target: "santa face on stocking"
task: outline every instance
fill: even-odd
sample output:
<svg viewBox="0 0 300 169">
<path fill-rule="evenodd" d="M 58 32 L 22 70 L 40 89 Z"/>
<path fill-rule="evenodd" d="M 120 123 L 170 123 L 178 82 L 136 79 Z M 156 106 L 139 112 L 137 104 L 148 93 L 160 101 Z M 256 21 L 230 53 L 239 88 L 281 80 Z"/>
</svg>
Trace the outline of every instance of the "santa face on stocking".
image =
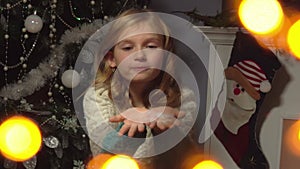
<svg viewBox="0 0 300 169">
<path fill-rule="evenodd" d="M 222 116 L 222 120 L 226 128 L 232 133 L 237 134 L 239 128 L 243 125 L 248 122 L 250 118 L 255 111 L 256 107 L 256 100 L 251 97 L 240 84 L 235 81 L 231 80 L 227 80 L 227 98 L 224 111 Z"/>
<path fill-rule="evenodd" d="M 245 60 L 240 62 L 239 62 L 231 67 L 229 67 L 225 70 L 225 74 L 227 81 L 227 98 L 224 111 L 222 116 L 222 120 L 225 126 L 231 133 L 236 134 L 238 133 L 238 129 L 242 126 L 247 123 L 256 110 L 256 101 L 260 99 L 259 91 L 264 92 L 268 92 L 271 87 L 267 80 L 265 75 L 262 71 L 260 67 L 254 62 L 249 60 Z"/>
</svg>

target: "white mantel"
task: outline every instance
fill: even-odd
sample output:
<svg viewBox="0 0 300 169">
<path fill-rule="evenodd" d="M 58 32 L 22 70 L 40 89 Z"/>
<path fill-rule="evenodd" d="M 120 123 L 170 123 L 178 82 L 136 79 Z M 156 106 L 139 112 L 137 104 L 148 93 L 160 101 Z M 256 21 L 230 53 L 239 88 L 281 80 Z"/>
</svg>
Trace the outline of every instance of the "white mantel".
<svg viewBox="0 0 300 169">
<path fill-rule="evenodd" d="M 199 26 L 201 27 L 197 27 L 210 39 L 210 41 L 216 45 L 232 45 L 234 41 L 235 37 L 235 33 L 239 30 L 237 27 L 219 27 L 203 26 Z"/>
</svg>

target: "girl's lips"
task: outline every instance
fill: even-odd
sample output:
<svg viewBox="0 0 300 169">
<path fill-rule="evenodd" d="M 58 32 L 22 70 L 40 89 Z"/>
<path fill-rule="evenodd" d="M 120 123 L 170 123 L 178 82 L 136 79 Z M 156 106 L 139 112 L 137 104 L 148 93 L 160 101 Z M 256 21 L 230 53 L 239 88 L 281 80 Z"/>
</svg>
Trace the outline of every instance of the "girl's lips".
<svg viewBox="0 0 300 169">
<path fill-rule="evenodd" d="M 138 71 L 142 71 L 150 68 L 148 67 L 131 67 L 131 69 Z"/>
</svg>

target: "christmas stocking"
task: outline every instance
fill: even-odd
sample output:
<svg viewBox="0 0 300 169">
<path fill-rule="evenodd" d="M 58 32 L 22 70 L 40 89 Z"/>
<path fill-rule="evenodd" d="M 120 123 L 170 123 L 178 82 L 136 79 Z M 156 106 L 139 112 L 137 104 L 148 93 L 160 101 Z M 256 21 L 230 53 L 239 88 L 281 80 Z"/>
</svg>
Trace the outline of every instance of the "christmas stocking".
<svg viewBox="0 0 300 169">
<path fill-rule="evenodd" d="M 277 69 L 281 66 L 280 63 L 274 54 L 268 49 L 261 47 L 257 42 L 255 38 L 248 34 L 237 32 L 228 67 L 225 70 L 225 74 L 227 87 L 227 91 L 225 107 L 223 113 L 219 111 L 214 111 L 211 120 L 212 123 L 216 119 L 222 119 L 214 126 L 212 126 L 215 135 L 223 145 L 232 158 L 239 167 L 243 169 L 268 169 L 269 167 L 268 163 L 261 149 L 257 134 L 256 127 L 257 118 L 260 107 L 266 93 L 270 91 L 272 79 Z"/>
</svg>

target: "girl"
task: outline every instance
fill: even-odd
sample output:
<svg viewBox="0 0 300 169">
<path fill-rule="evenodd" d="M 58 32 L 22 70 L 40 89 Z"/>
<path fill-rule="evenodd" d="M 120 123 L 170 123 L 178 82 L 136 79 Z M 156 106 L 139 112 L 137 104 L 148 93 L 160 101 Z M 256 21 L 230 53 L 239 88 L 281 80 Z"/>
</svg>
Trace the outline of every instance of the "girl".
<svg viewBox="0 0 300 169">
<path fill-rule="evenodd" d="M 190 126 L 195 118 L 196 104 L 191 91 L 180 87 L 172 75 L 175 75 L 174 68 L 175 60 L 169 52 L 172 52 L 172 43 L 169 30 L 166 25 L 157 15 L 147 10 L 136 10 L 132 9 L 122 13 L 112 24 L 104 39 L 106 45 L 100 48 L 106 50 L 105 55 L 99 66 L 98 72 L 96 78 L 95 85 L 88 90 L 84 97 L 84 110 L 87 130 L 90 138 L 90 144 L 93 155 L 106 152 L 127 154 L 140 159 L 143 168 L 159 168 L 158 164 L 154 167 L 152 163 L 155 158 L 146 158 L 154 155 L 155 147 L 155 141 L 151 138 L 162 133 L 173 127 L 177 133 L 177 128 L 184 128 L 184 132 L 189 131 Z M 168 168 L 175 168 L 171 166 L 165 166 Z"/>
</svg>

